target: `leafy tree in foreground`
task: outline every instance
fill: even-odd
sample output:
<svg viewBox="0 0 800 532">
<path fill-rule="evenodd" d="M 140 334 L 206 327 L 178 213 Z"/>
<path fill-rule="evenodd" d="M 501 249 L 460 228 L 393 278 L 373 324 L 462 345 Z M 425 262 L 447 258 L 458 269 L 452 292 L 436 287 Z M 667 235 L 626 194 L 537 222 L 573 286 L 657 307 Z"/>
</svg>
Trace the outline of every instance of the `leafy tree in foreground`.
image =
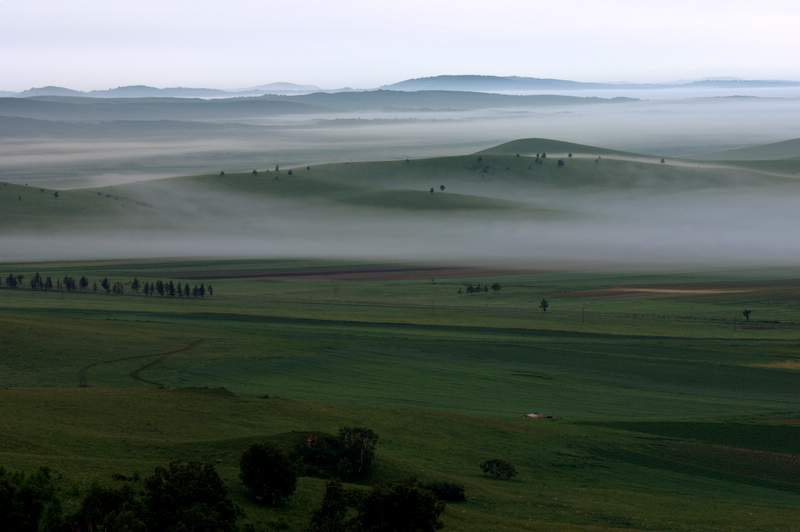
<svg viewBox="0 0 800 532">
<path fill-rule="evenodd" d="M 484 474 L 492 478 L 499 480 L 509 480 L 517 475 L 517 472 L 514 466 L 510 463 L 501 459 L 491 459 L 480 464 L 480 467 Z"/>
<path fill-rule="evenodd" d="M 251 498 L 258 503 L 273 506 L 283 502 L 293 494 L 296 488 L 297 477 L 295 465 L 284 452 L 270 445 L 263 445 L 257 444 L 252 446 L 243 453 L 240 460 L 240 478 L 247 489 Z"/>
<path fill-rule="evenodd" d="M 84 497 L 79 509 L 69 521 L 68 530 L 92 531 L 135 532 L 147 532 L 147 526 L 143 519 L 143 508 L 140 500 L 132 488 L 127 485 L 117 488 L 104 487 L 97 485 L 92 485 Z"/>
<path fill-rule="evenodd" d="M 539 307 L 543 312 L 547 312 L 550 306 L 549 302 L 545 299 L 543 298 L 540 303 L 539 306 Z"/>
<path fill-rule="evenodd" d="M 22 473 L 12 473 L 0 468 L 0 529 L 17 532 L 37 532 L 41 530 L 56 530 L 60 522 L 61 510 L 60 504 L 56 495 L 52 475 L 48 469 L 43 468 L 29 475 Z"/>
<path fill-rule="evenodd" d="M 169 466 L 156 468 L 153 475 L 145 480 L 143 500 L 144 506 L 144 520 L 150 530 L 162 532 L 186 532 L 191 531 L 206 532 L 236 532 L 237 509 L 229 498 L 226 486 L 212 465 L 198 462 L 171 462 Z"/>
</svg>

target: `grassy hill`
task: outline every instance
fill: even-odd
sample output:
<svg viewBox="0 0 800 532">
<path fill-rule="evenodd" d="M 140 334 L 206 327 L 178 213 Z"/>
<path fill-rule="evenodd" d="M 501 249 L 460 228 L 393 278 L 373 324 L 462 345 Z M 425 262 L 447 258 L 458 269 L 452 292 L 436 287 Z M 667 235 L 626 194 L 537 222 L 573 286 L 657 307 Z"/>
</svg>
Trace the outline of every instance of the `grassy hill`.
<svg viewBox="0 0 800 532">
<path fill-rule="evenodd" d="M 542 138 L 529 138 L 527 139 L 519 139 L 490 148 L 479 153 L 501 155 L 511 155 L 520 154 L 529 155 L 539 153 L 554 153 L 558 154 L 577 153 L 597 155 L 636 155 L 631 153 L 627 152 L 557 140 Z"/>
<path fill-rule="evenodd" d="M 657 194 L 719 189 L 729 191 L 739 187 L 793 186 L 795 180 L 782 177 L 781 161 L 765 164 L 743 163 L 737 166 L 669 161 L 608 149 L 547 139 L 521 139 L 472 154 L 428 159 L 326 164 L 297 168 L 240 173 L 221 173 L 161 179 L 108 187 L 59 191 L 8 184 L 0 186 L 1 227 L 34 230 L 108 229 L 121 228 L 189 228 L 199 230 L 240 219 L 263 227 L 279 216 L 287 222 L 306 210 L 311 213 L 368 222 L 371 216 L 422 216 L 434 220 L 479 214 L 496 218 L 542 220 L 558 216 L 594 216 L 592 210 L 577 211 L 573 204 L 587 194 Z M 552 156 L 537 162 L 532 155 L 546 151 Z"/>
<path fill-rule="evenodd" d="M 789 140 L 773 143 L 751 146 L 709 154 L 702 156 L 702 160 L 737 161 L 760 161 L 771 160 L 800 159 L 800 139 L 791 139 Z"/>
</svg>

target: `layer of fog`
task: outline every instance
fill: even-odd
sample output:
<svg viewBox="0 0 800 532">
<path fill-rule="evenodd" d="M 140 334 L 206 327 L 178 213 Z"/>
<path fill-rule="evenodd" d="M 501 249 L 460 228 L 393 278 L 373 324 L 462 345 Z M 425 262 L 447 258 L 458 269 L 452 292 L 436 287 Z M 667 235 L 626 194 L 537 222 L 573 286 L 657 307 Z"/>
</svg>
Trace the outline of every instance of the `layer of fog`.
<svg viewBox="0 0 800 532">
<path fill-rule="evenodd" d="M 753 187 L 654 192 L 645 189 L 616 193 L 604 192 L 541 190 L 534 196 L 537 204 L 563 210 L 563 216 L 542 219 L 499 212 L 416 212 L 387 209 L 377 210 L 315 201 L 299 202 L 269 199 L 256 202 L 243 195 L 207 191 L 213 207 L 198 201 L 198 196 L 184 193 L 163 197 L 164 203 L 177 203 L 170 222 L 187 222 L 169 224 L 170 228 L 123 228 L 125 220 L 95 228 L 32 233 L 24 230 L 6 231 L 0 236 L 0 262 L 165 257 L 252 257 L 345 258 L 355 260 L 388 260 L 455 265 L 502 265 L 520 267 L 621 268 L 732 267 L 793 265 L 800 261 L 800 245 L 794 235 L 800 222 L 796 201 L 800 187 L 789 185 L 771 188 Z M 179 199 L 182 195 L 189 198 L 182 205 Z"/>
<path fill-rule="evenodd" d="M 410 158 L 468 153 L 517 138 L 532 137 L 554 138 L 625 150 L 671 156 L 689 156 L 749 145 L 800 137 L 800 100 L 786 99 L 713 98 L 707 99 L 648 101 L 620 104 L 588 105 L 545 109 L 500 109 L 463 112 L 389 112 L 333 113 L 242 119 L 248 126 L 240 130 L 215 123 L 192 123 L 190 127 L 165 133 L 157 122 L 145 122 L 119 136 L 111 135 L 106 128 L 101 136 L 43 133 L 34 138 L 15 137 L 13 131 L 2 131 L 0 146 L 0 181 L 64 188 L 90 186 L 172 175 L 242 171 L 271 167 L 277 163 L 286 166 L 331 162 Z"/>
</svg>

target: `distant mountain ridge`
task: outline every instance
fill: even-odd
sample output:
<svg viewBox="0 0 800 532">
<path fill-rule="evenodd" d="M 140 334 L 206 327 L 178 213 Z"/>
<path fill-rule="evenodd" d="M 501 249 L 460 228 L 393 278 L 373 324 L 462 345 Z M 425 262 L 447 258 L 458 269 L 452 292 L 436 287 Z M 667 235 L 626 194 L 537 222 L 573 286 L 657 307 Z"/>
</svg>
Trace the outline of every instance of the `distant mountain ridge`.
<svg viewBox="0 0 800 532">
<path fill-rule="evenodd" d="M 590 96 L 552 95 L 509 95 L 462 91 L 395 91 L 378 90 L 334 93 L 320 92 L 309 94 L 207 99 L 180 99 L 163 97 L 134 99 L 45 96 L 26 98 L 0 98 L 0 116 L 62 121 L 163 120 L 190 120 L 231 119 L 258 116 L 322 112 L 381 111 L 459 111 L 494 108 L 556 108 L 560 106 L 593 105 L 614 105 L 637 101 L 630 98 L 602 98 Z"/>
<path fill-rule="evenodd" d="M 510 76 L 463 75 L 439 75 L 435 76 L 410 79 L 384 86 L 383 89 L 407 91 L 433 90 L 493 92 L 555 90 L 582 90 L 586 89 L 603 90 L 645 89 L 692 88 L 759 88 L 782 87 L 800 87 L 800 81 L 782 80 L 756 80 L 714 79 L 666 83 L 625 83 L 585 82 L 561 79 Z"/>
<path fill-rule="evenodd" d="M 24 98 L 61 96 L 69 97 L 112 98 L 218 98 L 249 97 L 260 96 L 268 94 L 281 95 L 305 94 L 322 91 L 320 87 L 313 85 L 302 85 L 285 82 L 276 82 L 250 88 L 229 90 L 197 87 L 168 87 L 162 88 L 145 85 L 133 85 L 99 90 L 83 91 L 57 86 L 34 87 L 20 92 L 0 91 L 0 97 L 20 97 Z"/>
<path fill-rule="evenodd" d="M 789 80 L 715 79 L 659 83 L 589 82 L 564 79 L 515 76 L 467 75 L 440 75 L 408 79 L 382 86 L 376 90 L 412 92 L 417 91 L 483 92 L 568 91 L 583 90 L 647 90 L 670 89 L 743 89 L 800 87 L 800 81 Z M 250 97 L 268 95 L 303 95 L 317 93 L 372 92 L 377 89 L 355 89 L 348 87 L 333 89 L 324 89 L 316 85 L 281 82 L 274 82 L 241 89 L 221 89 L 197 87 L 168 87 L 162 88 L 145 85 L 133 85 L 99 90 L 83 91 L 57 86 L 34 87 L 20 92 L 0 90 L 0 97 L 42 97 L 59 96 L 105 98 L 223 98 Z"/>
</svg>

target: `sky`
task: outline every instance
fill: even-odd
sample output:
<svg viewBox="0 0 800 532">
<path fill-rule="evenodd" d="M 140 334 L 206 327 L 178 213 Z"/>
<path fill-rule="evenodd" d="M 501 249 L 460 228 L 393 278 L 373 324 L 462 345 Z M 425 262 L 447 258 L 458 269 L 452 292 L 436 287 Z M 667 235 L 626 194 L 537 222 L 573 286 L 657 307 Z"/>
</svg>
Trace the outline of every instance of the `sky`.
<svg viewBox="0 0 800 532">
<path fill-rule="evenodd" d="M 61 85 L 84 90 L 132 84 L 241 88 L 278 81 L 316 84 L 325 88 L 350 87 L 370 88 L 408 78 L 448 73 L 552 77 L 591 81 L 668 81 L 718 77 L 800 79 L 800 3 L 796 0 L 392 0 L 0 0 L 0 90 L 21 90 L 32 86 Z"/>
</svg>

